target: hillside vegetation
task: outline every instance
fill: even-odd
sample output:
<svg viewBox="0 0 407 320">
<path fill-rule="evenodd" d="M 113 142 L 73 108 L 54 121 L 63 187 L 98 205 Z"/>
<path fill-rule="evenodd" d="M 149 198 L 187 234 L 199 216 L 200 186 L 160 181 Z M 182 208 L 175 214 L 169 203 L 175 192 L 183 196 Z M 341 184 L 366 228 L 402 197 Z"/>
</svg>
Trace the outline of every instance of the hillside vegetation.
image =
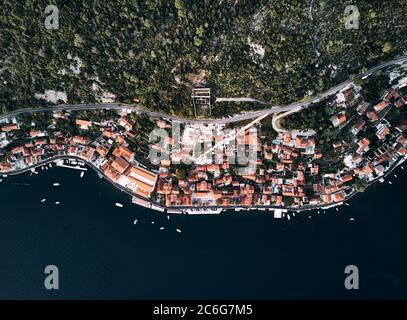
<svg viewBox="0 0 407 320">
<path fill-rule="evenodd" d="M 389 59 L 407 50 L 407 26 L 404 0 L 375 1 L 297 0 L 264 1 L 238 0 L 227 1 L 194 0 L 122 0 L 108 1 L 86 0 L 53 1 L 59 10 L 59 30 L 49 30 L 44 27 L 44 20 L 48 15 L 44 11 L 50 1 L 4 0 L 1 6 L 0 27 L 0 112 L 41 105 L 44 101 L 34 96 L 52 90 L 66 93 L 66 102 L 73 103 L 101 101 L 96 97 L 114 93 L 116 101 L 129 102 L 139 98 L 139 103 L 147 108 L 184 116 L 192 116 L 191 87 L 201 84 L 209 86 L 216 97 L 246 96 L 274 104 L 284 104 L 304 98 L 307 94 L 321 92 L 368 67 Z M 345 7 L 350 4 L 357 5 L 360 13 L 359 30 L 345 29 Z M 245 103 L 228 107 L 219 103 L 214 114 L 220 116 L 244 109 L 262 108 L 264 105 Z"/>
</svg>

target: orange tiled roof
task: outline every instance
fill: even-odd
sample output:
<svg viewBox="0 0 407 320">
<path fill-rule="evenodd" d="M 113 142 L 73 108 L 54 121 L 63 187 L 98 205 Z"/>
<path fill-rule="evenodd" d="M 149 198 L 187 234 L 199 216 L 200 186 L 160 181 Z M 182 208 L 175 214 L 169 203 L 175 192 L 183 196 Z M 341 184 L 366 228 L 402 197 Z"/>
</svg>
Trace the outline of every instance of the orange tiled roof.
<svg viewBox="0 0 407 320">
<path fill-rule="evenodd" d="M 380 140 L 381 140 L 385 139 L 386 135 L 388 135 L 390 133 L 390 129 L 387 127 L 383 127 L 383 128 L 379 130 L 376 134 Z"/>
<path fill-rule="evenodd" d="M 373 122 L 377 121 L 379 119 L 377 115 L 374 111 L 371 111 L 367 113 L 368 118 Z"/>
<path fill-rule="evenodd" d="M 118 157 L 112 162 L 111 166 L 119 172 L 122 173 L 128 168 L 129 164 L 127 161 L 120 157 Z"/>
<path fill-rule="evenodd" d="M 85 145 L 88 144 L 88 140 L 84 137 L 80 136 L 74 136 L 72 139 L 73 142 L 76 143 Z"/>
<path fill-rule="evenodd" d="M 98 145 L 96 149 L 96 150 L 102 157 L 106 156 L 106 155 L 108 151 L 106 148 L 101 145 Z"/>
<path fill-rule="evenodd" d="M 384 101 L 381 102 L 374 107 L 374 110 L 377 112 L 379 112 L 386 108 L 389 104 L 388 102 Z"/>
<path fill-rule="evenodd" d="M 129 174 L 130 174 L 136 177 L 139 176 L 150 181 L 152 182 L 153 184 L 156 179 L 156 174 L 140 167 L 134 166 L 133 167 L 132 166 Z"/>
<path fill-rule="evenodd" d="M 1 127 L 1 131 L 7 132 L 11 131 L 18 130 L 18 128 L 17 124 L 7 124 L 9 125 L 5 125 Z"/>
<path fill-rule="evenodd" d="M 120 157 L 120 156 L 127 160 L 129 162 L 131 162 L 133 159 L 134 153 L 130 151 L 130 150 L 123 146 L 119 146 L 113 151 L 113 155 L 116 157 Z"/>
<path fill-rule="evenodd" d="M 75 121 L 78 126 L 87 127 L 88 127 L 92 126 L 92 122 L 90 121 L 78 119 L 75 120 Z"/>
</svg>

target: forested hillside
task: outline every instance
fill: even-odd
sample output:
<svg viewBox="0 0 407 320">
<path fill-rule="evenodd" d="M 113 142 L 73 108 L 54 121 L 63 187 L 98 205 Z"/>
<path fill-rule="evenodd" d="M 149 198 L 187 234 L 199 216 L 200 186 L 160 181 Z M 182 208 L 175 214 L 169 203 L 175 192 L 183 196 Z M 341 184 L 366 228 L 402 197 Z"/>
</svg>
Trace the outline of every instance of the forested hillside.
<svg viewBox="0 0 407 320">
<path fill-rule="evenodd" d="M 116 101 L 130 102 L 138 98 L 146 108 L 192 117 L 191 87 L 200 83 L 209 86 L 217 97 L 246 96 L 277 104 L 283 104 L 304 98 L 307 94 L 323 91 L 365 68 L 402 53 L 407 50 L 406 0 L 356 0 L 350 1 L 324 0 L 227 0 L 221 1 L 201 0 L 124 0 L 108 1 L 86 0 L 54 0 L 59 12 L 59 30 L 47 30 L 43 24 L 47 15 L 44 11 L 50 1 L 24 0 L 2 0 L 0 16 L 0 112 L 38 105 L 45 102 L 34 96 L 50 90 L 66 93 L 66 102 L 73 103 L 99 101 L 97 97 L 109 94 L 116 95 Z M 344 10 L 348 4 L 358 5 L 360 15 L 359 30 L 349 30 L 345 28 Z M 251 109 L 262 105 L 242 104 L 241 108 Z M 214 114 L 226 114 L 231 111 L 225 107 Z"/>
</svg>

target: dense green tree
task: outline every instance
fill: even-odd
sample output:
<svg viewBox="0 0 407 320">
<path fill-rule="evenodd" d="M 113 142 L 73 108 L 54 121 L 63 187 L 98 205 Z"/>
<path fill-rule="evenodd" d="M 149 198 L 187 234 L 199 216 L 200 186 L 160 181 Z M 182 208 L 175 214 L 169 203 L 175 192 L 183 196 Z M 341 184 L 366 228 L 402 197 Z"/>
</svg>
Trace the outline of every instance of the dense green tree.
<svg viewBox="0 0 407 320">
<path fill-rule="evenodd" d="M 209 85 L 217 97 L 250 96 L 277 106 L 301 99 L 309 94 L 323 91 L 348 78 L 350 74 L 358 74 L 364 69 L 401 53 L 407 49 L 407 25 L 404 12 L 405 1 L 354 0 L 352 4 L 357 5 L 361 14 L 359 30 L 346 30 L 344 22 L 344 11 L 348 2 L 339 3 L 335 0 L 294 0 L 270 1 L 266 0 L 212 1 L 184 0 L 164 1 L 118 0 L 109 2 L 93 0 L 53 1 L 59 10 L 59 30 L 49 30 L 44 27 L 46 0 L 23 0 L 19 1 L 3 0 L 0 19 L 0 108 L 2 112 L 39 104 L 34 95 L 49 90 L 65 91 L 70 103 L 95 102 L 97 95 L 93 89 L 95 82 L 103 91 L 115 94 L 117 101 L 130 102 L 135 98 L 143 99 L 141 104 L 150 109 L 186 116 L 192 116 L 191 88 L 198 83 L 198 75 L 203 71 L 205 75 L 201 80 Z M 223 115 L 238 110 L 261 109 L 264 105 L 246 103 L 233 108 L 218 102 L 213 114 Z M 80 58 L 81 63 L 80 74 L 71 71 L 73 62 L 68 56 Z"/>
</svg>

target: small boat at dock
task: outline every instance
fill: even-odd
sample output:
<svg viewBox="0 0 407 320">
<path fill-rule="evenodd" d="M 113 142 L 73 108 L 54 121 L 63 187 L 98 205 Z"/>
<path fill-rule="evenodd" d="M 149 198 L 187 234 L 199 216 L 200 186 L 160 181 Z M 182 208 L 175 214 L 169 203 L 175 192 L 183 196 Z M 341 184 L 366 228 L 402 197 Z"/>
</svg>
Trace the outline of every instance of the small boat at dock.
<svg viewBox="0 0 407 320">
<path fill-rule="evenodd" d="M 84 171 L 82 171 L 80 175 L 80 177 L 81 179 L 84 175 Z"/>
<path fill-rule="evenodd" d="M 116 206 L 121 208 L 124 206 L 122 204 L 117 202 L 118 203 L 115 203 Z"/>
</svg>

